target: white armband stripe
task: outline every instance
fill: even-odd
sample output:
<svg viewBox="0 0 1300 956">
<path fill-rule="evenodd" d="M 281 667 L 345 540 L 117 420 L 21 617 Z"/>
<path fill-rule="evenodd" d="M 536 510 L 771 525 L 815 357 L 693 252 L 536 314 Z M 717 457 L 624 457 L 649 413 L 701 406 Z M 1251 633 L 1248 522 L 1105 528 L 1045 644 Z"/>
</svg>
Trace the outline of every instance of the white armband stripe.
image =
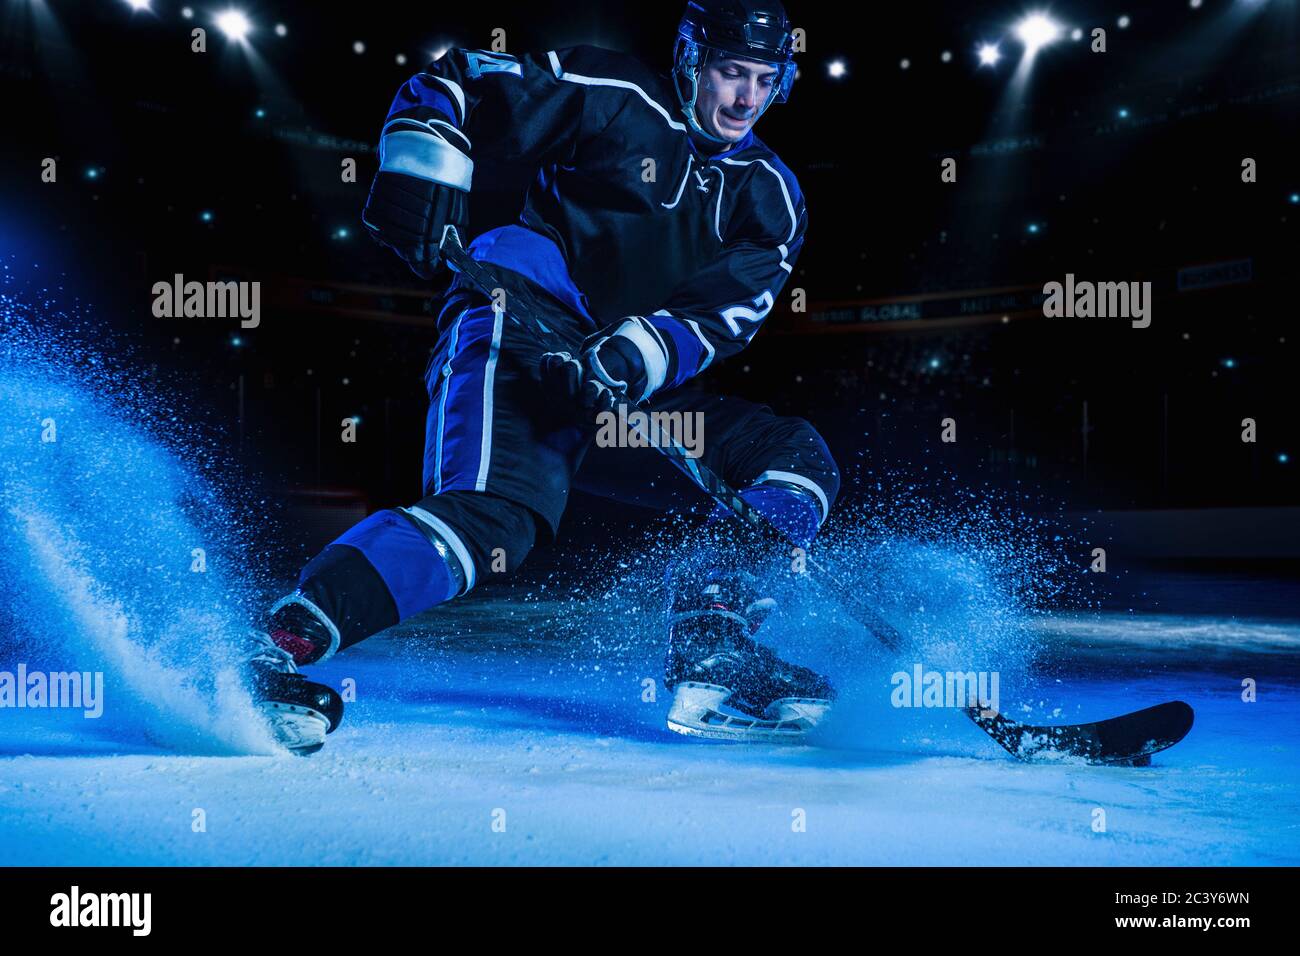
<svg viewBox="0 0 1300 956">
<path fill-rule="evenodd" d="M 420 75 L 428 77 L 442 84 L 451 94 L 456 103 L 460 115 L 456 119 L 462 123 L 465 121 L 465 116 L 466 108 L 464 92 L 460 85 L 446 78 L 432 74 L 425 73 Z"/>
</svg>

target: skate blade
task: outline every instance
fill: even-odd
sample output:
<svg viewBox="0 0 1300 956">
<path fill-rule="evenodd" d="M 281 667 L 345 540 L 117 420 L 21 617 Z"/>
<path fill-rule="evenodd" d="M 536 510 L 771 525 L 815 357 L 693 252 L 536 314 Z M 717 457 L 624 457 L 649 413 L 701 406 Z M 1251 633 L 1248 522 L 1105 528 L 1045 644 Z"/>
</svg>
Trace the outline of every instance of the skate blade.
<svg viewBox="0 0 1300 956">
<path fill-rule="evenodd" d="M 688 736 L 750 742 L 776 742 L 799 743 L 805 741 L 808 734 L 824 717 L 830 705 L 828 701 L 799 698 L 788 698 L 776 701 L 766 709 L 770 719 L 761 719 L 721 710 L 733 692 L 721 686 L 690 682 L 684 682 L 677 685 L 672 706 L 667 718 L 667 729 Z"/>
<path fill-rule="evenodd" d="M 322 748 L 329 728 L 329 721 L 324 715 L 310 708 L 286 703 L 268 701 L 260 704 L 260 708 L 276 741 L 291 752 L 300 755 L 315 753 Z"/>
</svg>

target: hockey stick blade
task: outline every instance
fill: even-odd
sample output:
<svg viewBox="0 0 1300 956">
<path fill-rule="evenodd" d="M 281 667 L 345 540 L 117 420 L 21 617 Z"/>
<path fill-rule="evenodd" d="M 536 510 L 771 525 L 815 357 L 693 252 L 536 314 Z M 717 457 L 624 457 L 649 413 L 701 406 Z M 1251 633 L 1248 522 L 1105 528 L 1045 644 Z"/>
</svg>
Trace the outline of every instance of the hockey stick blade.
<svg viewBox="0 0 1300 956">
<path fill-rule="evenodd" d="M 1152 755 L 1173 746 L 1186 736 L 1194 723 L 1194 710 L 1184 701 L 1171 701 L 1119 716 L 1091 723 L 1051 726 L 1037 726 L 1021 723 L 997 714 L 987 716 L 976 708 L 968 709 L 966 715 L 1015 758 L 1025 761 L 1043 761 L 1064 757 L 1081 758 L 1091 764 L 1133 766 L 1148 766 Z"/>
</svg>

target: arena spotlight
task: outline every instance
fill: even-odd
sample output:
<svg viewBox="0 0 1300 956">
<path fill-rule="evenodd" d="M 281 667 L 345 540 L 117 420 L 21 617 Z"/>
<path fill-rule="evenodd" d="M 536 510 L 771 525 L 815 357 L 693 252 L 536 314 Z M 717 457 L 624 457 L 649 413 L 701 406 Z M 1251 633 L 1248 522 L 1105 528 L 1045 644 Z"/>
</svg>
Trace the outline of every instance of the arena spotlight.
<svg viewBox="0 0 1300 956">
<path fill-rule="evenodd" d="M 148 11 L 150 8 L 150 0 L 124 0 L 133 11 Z"/>
<path fill-rule="evenodd" d="M 1040 49 L 1059 39 L 1061 32 L 1060 26 L 1044 13 L 1035 13 L 1029 15 L 1017 24 L 1015 28 L 1015 34 L 1025 47 L 1027 55 L 1032 57 Z"/>
<path fill-rule="evenodd" d="M 232 42 L 241 43 L 245 41 L 248 35 L 252 30 L 252 25 L 245 14 L 241 11 L 231 8 L 217 15 L 215 21 L 217 26 Z"/>
<path fill-rule="evenodd" d="M 835 60 L 828 64 L 827 69 L 829 76 L 835 79 L 841 79 L 847 74 L 847 68 L 844 60 Z"/>
<path fill-rule="evenodd" d="M 981 67 L 987 66 L 991 67 L 996 65 L 1001 58 L 1001 53 L 997 44 L 985 43 L 979 46 L 977 50 L 978 59 Z"/>
</svg>

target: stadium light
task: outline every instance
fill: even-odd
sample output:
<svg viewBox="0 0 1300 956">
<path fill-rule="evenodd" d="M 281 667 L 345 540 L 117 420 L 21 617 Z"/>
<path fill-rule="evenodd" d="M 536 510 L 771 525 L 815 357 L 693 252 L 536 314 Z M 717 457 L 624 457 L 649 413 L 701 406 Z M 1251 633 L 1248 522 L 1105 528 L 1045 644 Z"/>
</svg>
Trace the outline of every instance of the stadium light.
<svg viewBox="0 0 1300 956">
<path fill-rule="evenodd" d="M 150 8 L 150 0 L 125 0 L 128 6 L 130 6 L 133 11 L 148 11 Z"/>
<path fill-rule="evenodd" d="M 835 79 L 841 79 L 846 76 L 847 70 L 846 63 L 842 60 L 834 60 L 829 64 L 827 68 L 829 76 Z"/>
<path fill-rule="evenodd" d="M 245 41 L 248 35 L 252 30 L 252 25 L 244 13 L 236 9 L 229 9 L 217 15 L 215 22 L 220 30 L 232 41 L 238 43 Z"/>
<path fill-rule="evenodd" d="M 1026 17 L 1015 26 L 1015 34 L 1025 46 L 1027 55 L 1032 56 L 1041 48 L 1059 39 L 1061 32 L 1060 26 L 1044 13 L 1034 13 Z"/>
<path fill-rule="evenodd" d="M 977 51 L 980 67 L 987 66 L 991 67 L 997 64 L 1001 58 L 1001 53 L 997 44 L 986 43 L 979 46 Z"/>
</svg>

